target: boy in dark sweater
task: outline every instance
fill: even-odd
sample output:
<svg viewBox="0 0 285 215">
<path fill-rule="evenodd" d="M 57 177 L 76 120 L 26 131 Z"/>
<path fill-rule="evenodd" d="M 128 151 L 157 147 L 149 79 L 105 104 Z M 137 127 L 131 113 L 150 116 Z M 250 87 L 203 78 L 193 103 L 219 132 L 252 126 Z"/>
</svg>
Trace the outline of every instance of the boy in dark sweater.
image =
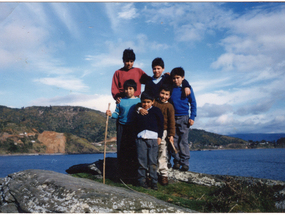
<svg viewBox="0 0 285 215">
<path fill-rule="evenodd" d="M 189 148 L 188 139 L 189 127 L 193 125 L 196 116 L 197 106 L 193 90 L 191 87 L 191 94 L 186 97 L 182 89 L 182 82 L 184 79 L 185 73 L 183 68 L 178 67 L 171 70 L 171 75 L 173 82 L 173 88 L 171 97 L 169 101 L 173 104 L 175 111 L 175 124 L 176 132 L 174 138 L 174 144 L 175 148 L 179 150 L 179 153 L 175 153 L 173 149 L 169 147 L 171 155 L 174 159 L 174 164 L 173 169 L 178 169 L 182 166 L 180 170 L 185 171 L 189 169 L 190 150 Z M 188 112 L 191 107 L 191 113 Z"/>
<path fill-rule="evenodd" d="M 145 188 L 149 188 L 146 182 L 147 170 L 149 170 L 149 175 L 151 179 L 151 188 L 157 191 L 157 184 L 158 180 L 157 171 L 157 164 L 158 146 L 161 142 L 164 126 L 164 119 L 161 110 L 158 108 L 153 106 L 154 101 L 154 97 L 152 95 L 148 95 L 146 92 L 142 92 L 141 98 L 142 108 L 149 111 L 147 115 L 143 115 L 136 113 L 134 122 L 136 137 L 136 142 L 139 166 L 138 171 L 138 181 L 139 185 Z"/>
<path fill-rule="evenodd" d="M 162 58 L 156 57 L 152 62 L 153 77 L 144 78 L 145 84 L 145 92 L 147 92 L 149 94 L 153 94 L 156 100 L 159 96 L 160 92 L 160 88 L 161 86 L 166 84 L 168 85 L 172 85 L 172 80 L 169 73 L 161 74 L 163 73 L 165 69 L 164 62 Z M 191 93 L 190 87 L 191 89 L 191 87 L 188 82 L 189 81 L 183 80 L 182 84 L 183 86 L 184 91 L 187 96 Z"/>
</svg>

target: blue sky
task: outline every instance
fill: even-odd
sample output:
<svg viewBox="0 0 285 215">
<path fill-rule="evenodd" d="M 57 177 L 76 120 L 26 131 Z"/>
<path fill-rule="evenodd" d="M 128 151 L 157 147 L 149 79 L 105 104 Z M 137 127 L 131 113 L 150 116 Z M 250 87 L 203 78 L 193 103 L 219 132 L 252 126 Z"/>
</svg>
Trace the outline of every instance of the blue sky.
<svg viewBox="0 0 285 215">
<path fill-rule="evenodd" d="M 48 2 L 30 3 L 0 2 L 0 105 L 16 108 L 31 106 L 70 105 L 87 107 L 105 112 L 110 101 L 111 110 L 115 110 L 115 103 L 111 96 L 111 80 L 115 71 L 123 66 L 122 53 L 125 48 L 132 48 L 136 54 L 136 60 L 134 66 L 143 69 L 147 74 L 152 75 L 151 63 L 154 58 L 161 57 L 165 60 L 165 72 L 170 72 L 174 67 L 181 66 L 186 70 L 186 78 L 193 88 L 198 106 L 197 117 L 193 127 L 220 134 L 249 133 L 277 133 L 285 131 L 285 3 L 214 2 L 210 3 L 196 2 L 165 3 L 139 2 L 112 3 L 104 2 L 75 3 L 69 2 L 56 3 Z"/>
</svg>

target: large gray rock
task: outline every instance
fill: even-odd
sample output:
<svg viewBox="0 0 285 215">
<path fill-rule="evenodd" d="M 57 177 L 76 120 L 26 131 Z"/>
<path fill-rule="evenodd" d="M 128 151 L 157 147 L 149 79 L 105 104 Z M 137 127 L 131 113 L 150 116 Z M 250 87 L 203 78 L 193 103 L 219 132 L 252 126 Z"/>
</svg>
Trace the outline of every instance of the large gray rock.
<svg viewBox="0 0 285 215">
<path fill-rule="evenodd" d="M 189 213 L 194 211 L 170 204 L 157 199 L 145 194 L 123 188 L 113 187 L 92 181 L 87 179 L 77 178 L 64 174 L 43 170 L 25 170 L 25 171 L 14 173 L 0 180 L 0 212 L 5 213 L 16 213 L 20 212 L 29 213 L 53 213 L 57 212 L 72 213 L 83 213 L 87 212 L 96 213 L 137 213 L 180 213 L 182 212 Z"/>
<path fill-rule="evenodd" d="M 275 203 L 276 208 L 284 210 L 285 208 L 285 182 L 276 180 L 255 178 L 251 177 L 232 176 L 224 175 L 214 175 L 199 173 L 188 171 L 183 171 L 177 170 L 170 168 L 168 171 L 168 176 L 169 180 L 176 181 L 184 181 L 182 182 L 197 184 L 207 186 L 216 186 L 220 187 L 224 185 L 226 181 L 233 180 L 243 184 L 251 185 L 258 184 L 264 184 L 270 186 L 279 186 L 283 189 L 275 194 L 283 196 L 282 200 Z M 66 170 L 67 173 L 72 174 L 79 173 L 83 172 L 92 174 L 99 177 L 102 177 L 103 160 L 99 160 L 95 162 L 88 164 L 83 164 L 75 165 Z M 117 164 L 116 158 L 106 158 L 106 178 L 113 180 L 117 180 L 116 169 L 116 162 Z"/>
</svg>

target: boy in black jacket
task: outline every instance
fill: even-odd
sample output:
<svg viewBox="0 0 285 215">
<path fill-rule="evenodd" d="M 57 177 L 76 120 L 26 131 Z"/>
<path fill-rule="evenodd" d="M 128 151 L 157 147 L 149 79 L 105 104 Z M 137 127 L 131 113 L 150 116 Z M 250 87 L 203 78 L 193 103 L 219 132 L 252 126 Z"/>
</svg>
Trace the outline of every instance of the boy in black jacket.
<svg viewBox="0 0 285 215">
<path fill-rule="evenodd" d="M 147 170 L 149 170 L 149 175 L 151 179 L 151 188 L 157 191 L 157 183 L 158 179 L 157 172 L 157 166 L 158 146 L 161 142 L 164 127 L 164 120 L 163 115 L 160 109 L 153 106 L 154 100 L 153 96 L 143 92 L 141 98 L 142 108 L 148 110 L 148 115 L 143 115 L 136 113 L 134 122 L 136 134 L 136 142 L 139 166 L 138 171 L 138 182 L 141 187 L 148 188 L 146 181 Z"/>
</svg>

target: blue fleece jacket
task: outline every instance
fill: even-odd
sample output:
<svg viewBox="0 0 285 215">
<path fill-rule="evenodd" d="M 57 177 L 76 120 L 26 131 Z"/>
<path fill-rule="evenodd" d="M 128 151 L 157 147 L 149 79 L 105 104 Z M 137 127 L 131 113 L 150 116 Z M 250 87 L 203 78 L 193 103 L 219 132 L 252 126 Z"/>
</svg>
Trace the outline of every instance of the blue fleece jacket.
<svg viewBox="0 0 285 215">
<path fill-rule="evenodd" d="M 197 114 L 197 106 L 195 96 L 192 87 L 189 89 L 191 89 L 191 93 L 187 98 L 185 95 L 182 88 L 180 87 L 174 86 L 173 89 L 171 97 L 169 100 L 173 105 L 175 110 L 175 116 L 179 116 L 188 115 L 189 117 L 189 119 L 195 120 L 195 118 Z M 191 110 L 190 108 L 191 106 Z"/>
<path fill-rule="evenodd" d="M 122 98 L 120 103 L 116 105 L 115 113 L 114 111 L 112 114 L 112 118 L 118 119 L 120 124 L 125 125 L 130 124 L 133 120 L 134 113 L 136 104 L 140 102 L 140 98 L 129 98 L 126 97 Z"/>
</svg>

